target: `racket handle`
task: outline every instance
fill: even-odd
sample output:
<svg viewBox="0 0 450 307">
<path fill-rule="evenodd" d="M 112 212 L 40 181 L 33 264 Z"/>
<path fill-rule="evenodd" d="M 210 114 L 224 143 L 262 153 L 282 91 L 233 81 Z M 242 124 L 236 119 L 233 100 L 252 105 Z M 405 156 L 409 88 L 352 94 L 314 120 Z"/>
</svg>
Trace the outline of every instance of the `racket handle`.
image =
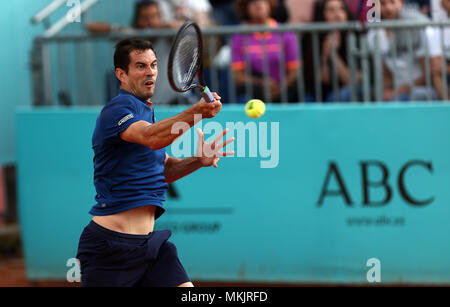
<svg viewBox="0 0 450 307">
<path fill-rule="evenodd" d="M 215 100 L 211 92 L 207 86 L 205 86 L 203 92 L 202 91 L 202 96 L 205 100 L 205 101 L 209 103 L 214 101 Z"/>
</svg>

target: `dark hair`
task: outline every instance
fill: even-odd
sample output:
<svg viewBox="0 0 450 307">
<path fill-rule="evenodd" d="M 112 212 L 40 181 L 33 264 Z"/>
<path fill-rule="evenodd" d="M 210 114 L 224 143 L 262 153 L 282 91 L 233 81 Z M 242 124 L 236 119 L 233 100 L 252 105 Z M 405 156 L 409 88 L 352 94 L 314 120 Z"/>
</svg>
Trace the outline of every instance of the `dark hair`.
<svg viewBox="0 0 450 307">
<path fill-rule="evenodd" d="M 254 0 L 237 0 L 235 4 L 236 8 L 236 11 L 239 18 L 244 21 L 249 21 L 250 19 L 250 17 L 248 13 L 248 4 L 253 1 L 256 1 Z M 272 13 L 275 8 L 274 6 L 274 2 L 270 0 L 264 0 L 268 2 L 270 6 L 271 12 Z"/>
<path fill-rule="evenodd" d="M 314 7 L 314 11 L 313 22 L 326 22 L 324 13 L 327 3 L 335 0 L 320 0 L 315 3 Z M 346 59 L 347 49 L 347 38 L 346 31 L 340 31 L 343 35 L 343 42 L 340 49 L 337 51 L 339 55 L 343 57 L 343 58 L 346 63 L 347 57 Z M 355 18 L 349 7 L 348 3 L 344 0 L 337 0 L 340 1 L 347 15 L 347 20 L 350 21 L 355 20 Z M 319 45 L 321 49 L 325 39 L 330 32 L 323 32 L 319 34 Z"/>
<path fill-rule="evenodd" d="M 330 0 L 318 0 L 314 5 L 314 10 L 313 21 L 316 22 L 326 22 L 324 13 L 326 5 Z M 348 4 L 345 0 L 339 0 L 342 4 L 347 15 L 348 21 L 355 20 L 355 18 Z"/>
<path fill-rule="evenodd" d="M 138 18 L 139 20 L 141 10 L 149 6 L 155 5 L 159 7 L 159 5 L 157 1 L 155 0 L 137 0 L 135 4 L 134 15 L 133 19 L 132 20 L 132 27 L 136 29 L 137 27 L 138 29 Z"/>
<path fill-rule="evenodd" d="M 114 65 L 116 69 L 118 68 L 123 69 L 128 74 L 128 68 L 131 60 L 130 53 L 135 50 L 140 50 L 142 51 L 151 50 L 156 54 L 152 44 L 149 40 L 147 40 L 136 38 L 131 38 L 129 39 L 125 39 L 117 43 L 115 47 L 114 61 Z"/>
</svg>

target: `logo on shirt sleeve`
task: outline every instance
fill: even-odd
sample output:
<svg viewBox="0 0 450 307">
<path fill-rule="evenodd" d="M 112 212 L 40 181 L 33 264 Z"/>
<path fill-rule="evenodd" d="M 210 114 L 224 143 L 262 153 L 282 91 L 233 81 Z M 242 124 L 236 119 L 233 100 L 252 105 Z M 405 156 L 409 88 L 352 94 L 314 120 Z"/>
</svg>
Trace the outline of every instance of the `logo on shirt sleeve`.
<svg viewBox="0 0 450 307">
<path fill-rule="evenodd" d="M 130 114 L 128 115 L 123 118 L 118 122 L 118 126 L 120 126 L 129 120 L 135 117 L 134 116 L 133 114 L 132 114 Z"/>
</svg>

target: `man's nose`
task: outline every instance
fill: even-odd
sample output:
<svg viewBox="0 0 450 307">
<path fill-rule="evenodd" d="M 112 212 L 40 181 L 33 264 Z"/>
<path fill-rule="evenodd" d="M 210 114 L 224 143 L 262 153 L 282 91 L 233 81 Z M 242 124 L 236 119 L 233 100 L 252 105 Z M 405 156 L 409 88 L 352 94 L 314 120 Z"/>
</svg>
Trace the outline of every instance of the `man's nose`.
<svg viewBox="0 0 450 307">
<path fill-rule="evenodd" d="M 148 76 L 152 76 L 156 74 L 155 73 L 156 71 L 154 69 L 150 68 L 148 68 L 146 72 L 147 77 Z"/>
</svg>

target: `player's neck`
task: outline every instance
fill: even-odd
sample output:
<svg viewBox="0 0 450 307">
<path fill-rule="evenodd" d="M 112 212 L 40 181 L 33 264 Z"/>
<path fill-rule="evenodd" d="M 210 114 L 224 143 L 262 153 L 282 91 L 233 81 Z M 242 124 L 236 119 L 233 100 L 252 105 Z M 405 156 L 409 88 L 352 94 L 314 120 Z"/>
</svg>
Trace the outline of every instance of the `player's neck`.
<svg viewBox="0 0 450 307">
<path fill-rule="evenodd" d="M 125 91 L 135 96 L 143 101 L 144 101 L 150 106 L 152 106 L 151 98 L 147 98 L 141 97 L 135 93 L 135 92 L 130 89 L 125 87 L 122 85 L 120 88 L 120 89 Z"/>
</svg>

